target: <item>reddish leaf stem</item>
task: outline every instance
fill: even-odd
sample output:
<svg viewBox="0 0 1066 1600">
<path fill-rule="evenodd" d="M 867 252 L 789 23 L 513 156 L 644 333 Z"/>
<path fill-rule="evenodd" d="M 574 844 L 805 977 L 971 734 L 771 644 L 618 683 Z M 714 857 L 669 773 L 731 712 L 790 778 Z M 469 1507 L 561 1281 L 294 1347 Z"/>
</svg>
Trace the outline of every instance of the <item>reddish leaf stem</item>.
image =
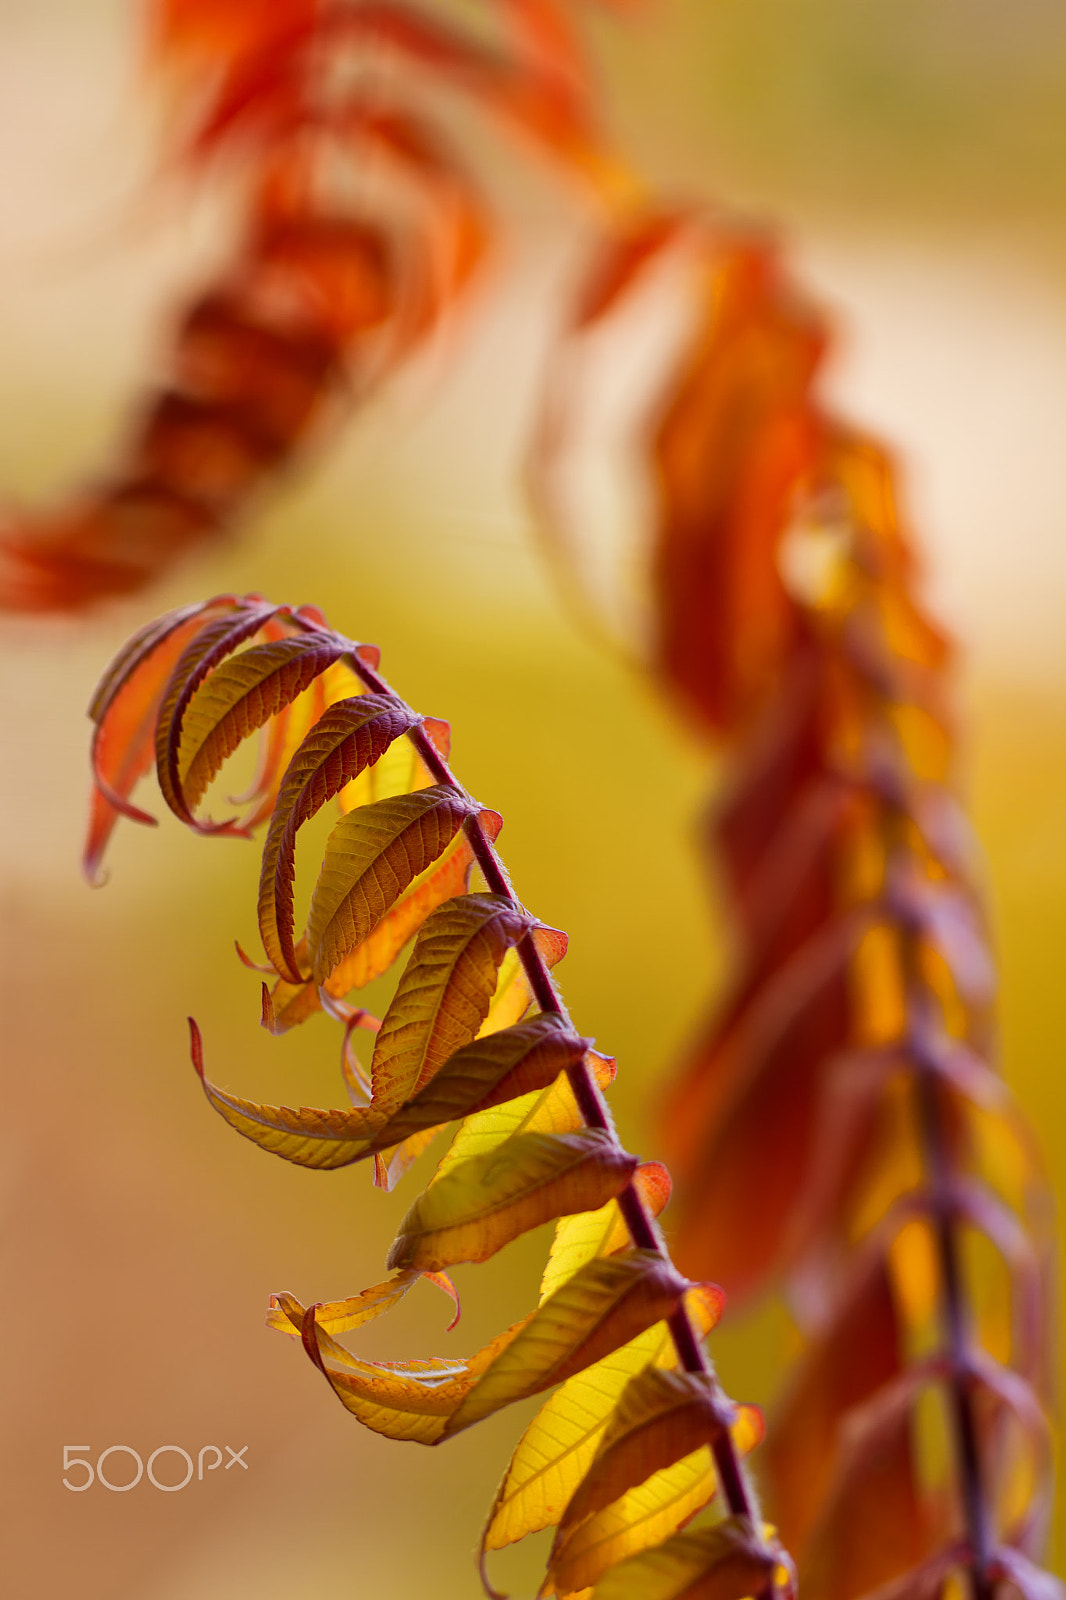
<svg viewBox="0 0 1066 1600">
<path fill-rule="evenodd" d="M 763 1542 L 758 1499 L 743 1467 L 728 1425 L 721 1426 L 711 1447 L 722 1498 L 731 1516 L 748 1519 L 759 1542 Z M 712 1386 L 716 1407 L 725 1421 L 733 1410 L 682 1302 L 667 1321 L 681 1367 L 688 1372 L 702 1374 Z M 566 1071 L 585 1124 L 608 1133 L 620 1146 L 609 1109 L 587 1065 L 582 1062 Z M 636 1187 L 631 1182 L 619 1197 L 619 1207 L 634 1245 L 670 1261 L 660 1234 Z M 517 951 L 534 996 L 541 1010 L 570 1018 L 530 933 L 519 940 Z M 490 891 L 520 905 L 498 856 L 475 813 L 463 824 L 472 850 Z M 419 723 L 408 733 L 435 781 L 466 793 Z M 345 660 L 372 692 L 395 695 L 385 679 L 353 652 Z"/>
</svg>

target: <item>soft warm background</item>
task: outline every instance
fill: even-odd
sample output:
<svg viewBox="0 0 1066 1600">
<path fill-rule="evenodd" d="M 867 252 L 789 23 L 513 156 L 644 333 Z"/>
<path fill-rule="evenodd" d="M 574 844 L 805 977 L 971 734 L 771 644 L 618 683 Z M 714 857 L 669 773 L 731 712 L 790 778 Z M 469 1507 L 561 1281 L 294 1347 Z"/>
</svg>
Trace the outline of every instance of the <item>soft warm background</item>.
<svg viewBox="0 0 1066 1600">
<path fill-rule="evenodd" d="M 729 957 L 728 936 L 694 867 L 693 828 L 711 773 L 645 686 L 595 649 L 566 619 L 537 559 L 517 477 L 530 394 L 582 222 L 571 198 L 497 149 L 489 176 L 514 221 L 516 240 L 457 370 L 438 356 L 330 442 L 224 551 L 88 623 L 5 621 L 0 634 L 4 1028 L 3 1247 L 5 1571 L 12 1600 L 268 1600 L 324 1594 L 467 1600 L 478 1592 L 468 1555 L 520 1419 L 508 1412 L 437 1453 L 377 1441 L 346 1416 L 297 1350 L 261 1326 L 271 1289 L 330 1299 L 375 1281 L 405 1194 L 378 1196 L 363 1169 L 319 1177 L 264 1158 L 209 1115 L 186 1060 L 184 1014 L 198 1014 L 216 1078 L 261 1097 L 320 1103 L 335 1092 L 335 1037 L 324 1021 L 281 1043 L 256 1029 L 257 983 L 232 957 L 232 936 L 254 942 L 252 849 L 186 837 L 176 824 L 119 833 L 108 888 L 92 893 L 78 878 L 89 688 L 114 647 L 150 613 L 229 586 L 322 603 L 340 627 L 383 645 L 385 670 L 414 705 L 452 720 L 457 771 L 476 794 L 508 817 L 502 843 L 520 894 L 573 941 L 562 975 L 578 1024 L 621 1058 L 616 1104 L 630 1146 L 653 1155 L 646 1109 Z M 935 603 L 967 644 L 960 691 L 970 732 L 965 780 L 984 847 L 1002 966 L 1004 1069 L 1040 1130 L 1061 1192 L 1066 1165 L 1066 981 L 1066 450 L 1066 8 L 1056 0 L 665 0 L 630 31 L 594 30 L 620 132 L 657 180 L 679 190 L 718 193 L 788 226 L 797 270 L 840 311 L 843 340 L 831 383 L 850 410 L 900 446 Z M 159 346 L 162 316 L 224 246 L 218 206 L 177 204 L 151 185 L 154 122 L 137 78 L 137 6 L 117 0 L 6 0 L 0 15 L 0 483 L 35 502 L 90 474 L 114 444 L 125 406 Z M 540 1239 L 469 1278 L 463 1328 L 445 1336 L 445 1306 L 429 1288 L 365 1341 L 375 1352 L 468 1350 L 530 1303 Z M 127 1495 L 61 1488 L 62 1445 L 246 1445 L 250 1464 L 168 1497 L 143 1484 Z M 724 1330 L 714 1346 L 733 1393 L 762 1399 L 778 1326 L 765 1316 L 754 1332 Z M 535 1561 L 520 1555 L 495 1570 L 529 1596 Z"/>
</svg>

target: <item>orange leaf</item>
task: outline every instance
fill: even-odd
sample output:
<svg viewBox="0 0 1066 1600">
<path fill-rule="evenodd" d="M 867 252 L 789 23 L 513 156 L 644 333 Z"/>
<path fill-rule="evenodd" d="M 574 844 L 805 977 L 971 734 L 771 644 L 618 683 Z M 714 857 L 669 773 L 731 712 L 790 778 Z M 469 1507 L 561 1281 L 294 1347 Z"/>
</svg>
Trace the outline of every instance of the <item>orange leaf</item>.
<svg viewBox="0 0 1066 1600">
<path fill-rule="evenodd" d="M 154 746 L 154 725 L 170 673 L 190 640 L 221 612 L 231 614 L 238 604 L 233 596 L 222 596 L 210 601 L 181 608 L 142 628 L 114 659 L 93 695 L 88 714 L 96 726 L 92 747 L 94 786 L 91 817 L 84 857 L 84 872 L 92 881 L 118 816 L 123 814 L 138 822 L 154 825 L 155 818 L 128 803 L 130 791 L 151 765 Z"/>
</svg>

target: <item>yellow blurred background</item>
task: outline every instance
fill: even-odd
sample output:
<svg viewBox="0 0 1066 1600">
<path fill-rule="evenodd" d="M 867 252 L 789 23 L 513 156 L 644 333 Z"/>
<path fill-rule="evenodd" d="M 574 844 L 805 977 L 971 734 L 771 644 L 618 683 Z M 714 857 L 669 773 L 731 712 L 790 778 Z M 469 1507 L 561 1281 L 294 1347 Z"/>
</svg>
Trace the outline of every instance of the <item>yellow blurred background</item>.
<svg viewBox="0 0 1066 1600">
<path fill-rule="evenodd" d="M 695 856 L 695 826 L 715 774 L 645 683 L 580 635 L 537 557 L 519 473 L 547 339 L 587 228 L 576 200 L 524 157 L 479 137 L 485 177 L 508 217 L 512 239 L 462 334 L 330 437 L 224 548 L 87 622 L 5 619 L 0 627 L 3 968 L 6 992 L 2 1206 L 5 1568 L 16 1600 L 276 1600 L 295 1594 L 469 1600 L 479 1592 L 470 1552 L 522 1418 L 509 1411 L 435 1453 L 376 1440 L 344 1413 L 298 1351 L 262 1326 L 271 1290 L 328 1300 L 374 1282 L 408 1194 L 379 1195 L 362 1168 L 319 1176 L 264 1158 L 208 1112 L 187 1061 L 184 1015 L 196 1013 L 215 1080 L 259 1098 L 324 1104 L 339 1092 L 336 1028 L 321 1018 L 281 1042 L 258 1030 L 258 980 L 235 961 L 234 936 L 254 950 L 254 851 L 162 827 L 118 831 L 107 888 L 91 892 L 79 878 L 90 688 L 112 651 L 144 619 L 182 601 L 233 587 L 322 605 L 339 628 L 382 645 L 384 671 L 416 708 L 451 720 L 456 771 L 479 799 L 505 813 L 502 853 L 529 908 L 572 936 L 561 978 L 578 1025 L 620 1058 L 614 1102 L 629 1147 L 653 1156 L 648 1105 L 729 964 L 729 936 Z M 1042 1136 L 1061 1198 L 1066 1180 L 1066 982 L 1066 279 L 1066 8 L 1052 0 L 662 0 L 624 30 L 598 19 L 590 30 L 620 138 L 668 191 L 721 197 L 787 228 L 796 272 L 840 314 L 842 343 L 828 381 L 837 401 L 900 449 L 934 603 L 966 644 L 959 691 L 969 732 L 964 780 L 983 847 L 1002 970 L 1003 1068 Z M 158 364 L 163 318 L 226 250 L 224 207 L 151 186 L 157 127 L 137 69 L 139 7 L 116 0 L 7 0 L 0 15 L 0 480 L 5 494 L 37 503 L 91 477 L 114 452 L 130 398 Z M 461 1280 L 464 1322 L 445 1335 L 446 1304 L 428 1287 L 366 1336 L 368 1354 L 466 1353 L 529 1306 L 544 1239 L 534 1236 Z M 64 1490 L 62 1446 L 247 1446 L 248 1469 L 220 1470 L 178 1494 Z M 712 1346 L 734 1396 L 767 1399 L 781 1351 L 779 1317 L 720 1332 Z M 540 1551 L 502 1556 L 493 1570 L 522 1597 L 534 1593 Z"/>
</svg>

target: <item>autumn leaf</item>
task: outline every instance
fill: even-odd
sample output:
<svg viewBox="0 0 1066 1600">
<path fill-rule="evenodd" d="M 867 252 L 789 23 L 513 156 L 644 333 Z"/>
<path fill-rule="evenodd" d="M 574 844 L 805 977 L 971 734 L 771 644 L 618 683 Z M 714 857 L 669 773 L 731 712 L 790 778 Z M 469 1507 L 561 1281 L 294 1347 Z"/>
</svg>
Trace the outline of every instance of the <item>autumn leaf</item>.
<svg viewBox="0 0 1066 1600">
<path fill-rule="evenodd" d="M 436 1271 L 462 1261 L 483 1261 L 520 1234 L 554 1218 L 599 1207 L 627 1186 L 637 1166 L 637 1158 L 621 1152 L 611 1136 L 595 1128 L 572 1134 L 523 1133 L 514 1135 L 492 1151 L 459 1164 L 424 1193 L 404 1218 L 386 1263 L 393 1268 L 414 1267 Z"/>
<path fill-rule="evenodd" d="M 341 818 L 328 839 L 320 874 L 312 898 L 308 921 L 308 944 L 316 981 L 322 985 L 354 950 L 367 939 L 415 878 L 438 860 L 466 819 L 478 809 L 452 786 L 439 785 L 363 806 Z"/>
<path fill-rule="evenodd" d="M 422 1088 L 456 1050 L 473 1041 L 488 1011 L 499 966 L 509 948 L 530 931 L 534 920 L 502 897 L 482 894 L 456 897 L 433 911 L 422 927 L 376 1041 L 371 1067 L 375 1102 L 390 1112 Z"/>
<path fill-rule="evenodd" d="M 541 1529 L 558 1523 L 576 1487 L 583 1482 L 619 1398 L 629 1380 L 651 1362 L 667 1367 L 677 1361 L 677 1352 L 666 1326 L 660 1323 L 640 1334 L 586 1370 L 569 1378 L 544 1404 L 518 1444 L 496 1498 L 482 1540 L 482 1555 Z M 723 1296 L 711 1286 L 689 1288 L 683 1299 L 698 1336 L 704 1337 L 720 1317 Z"/>
<path fill-rule="evenodd" d="M 263 850 L 259 897 L 259 926 L 266 953 L 283 977 L 293 983 L 301 980 L 293 946 L 293 886 L 296 836 L 300 827 L 351 780 L 379 759 L 394 741 L 416 723 L 415 713 L 395 698 L 368 694 L 332 705 L 317 721 L 294 754 L 278 792 Z"/>
</svg>

